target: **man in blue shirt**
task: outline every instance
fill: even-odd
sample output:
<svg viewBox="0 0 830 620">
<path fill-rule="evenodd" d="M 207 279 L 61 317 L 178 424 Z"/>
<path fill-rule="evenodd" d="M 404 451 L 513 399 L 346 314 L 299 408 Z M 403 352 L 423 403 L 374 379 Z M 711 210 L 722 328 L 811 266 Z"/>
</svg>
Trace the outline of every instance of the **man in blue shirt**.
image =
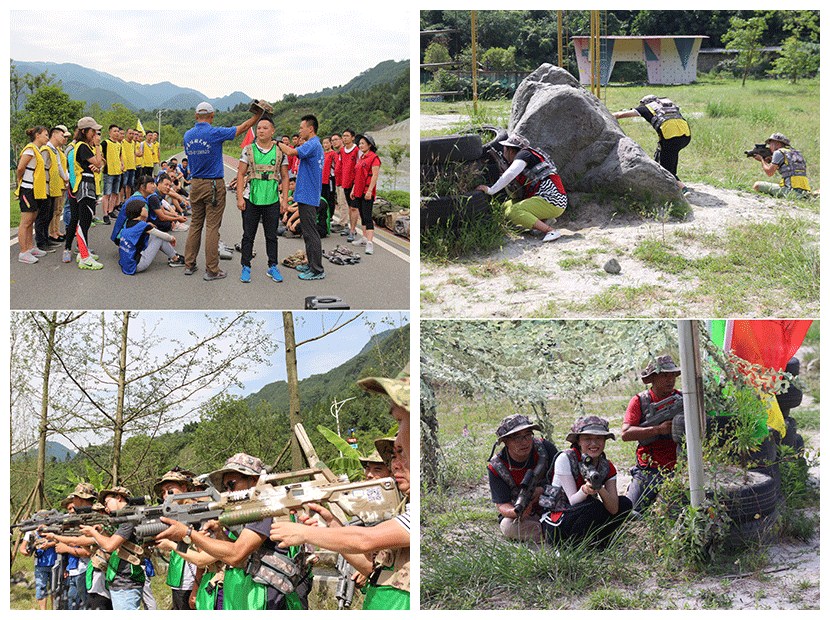
<svg viewBox="0 0 830 620">
<path fill-rule="evenodd" d="M 57 543 L 41 538 L 37 531 L 26 532 L 20 549 L 20 553 L 27 556 L 34 554 L 35 558 L 35 593 L 38 609 L 45 610 L 51 606 L 52 593 L 51 588 L 51 578 L 52 568 L 58 559 L 55 547 Z"/>
<path fill-rule="evenodd" d="M 298 157 L 299 161 L 294 198 L 298 205 L 301 228 L 305 246 L 308 264 L 298 266 L 299 278 L 305 280 L 317 280 L 325 277 L 322 261 L 322 248 L 320 235 L 317 226 L 317 211 L 319 207 L 322 187 L 321 182 L 324 157 L 324 151 L 317 135 L 318 121 L 315 115 L 302 116 L 298 136 L 305 141 L 296 148 L 280 142 L 276 143 L 285 155 Z"/>
<path fill-rule="evenodd" d="M 191 173 L 191 188 L 190 192 L 192 217 L 185 248 L 185 275 L 193 275 L 198 269 L 196 263 L 201 243 L 202 228 L 205 227 L 205 252 L 206 270 L 203 280 L 210 281 L 223 278 L 227 275 L 219 267 L 219 230 L 221 226 L 226 196 L 222 147 L 224 141 L 232 140 L 248 131 L 260 119 L 260 114 L 253 112 L 250 119 L 235 127 L 212 127 L 215 111 L 211 103 L 203 102 L 196 107 L 196 124 L 185 133 L 183 142 Z"/>
</svg>

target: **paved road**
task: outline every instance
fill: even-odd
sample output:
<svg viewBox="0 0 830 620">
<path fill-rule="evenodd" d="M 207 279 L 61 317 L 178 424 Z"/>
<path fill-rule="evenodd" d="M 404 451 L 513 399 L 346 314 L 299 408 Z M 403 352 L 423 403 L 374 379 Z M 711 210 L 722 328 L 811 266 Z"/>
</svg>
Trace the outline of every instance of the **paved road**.
<svg viewBox="0 0 830 620">
<path fill-rule="evenodd" d="M 89 243 L 105 266 L 101 271 L 81 271 L 74 263 L 61 263 L 61 251 L 48 255 L 32 266 L 17 262 L 18 249 L 16 234 L 12 235 L 10 246 L 11 309 L 303 309 L 306 296 L 339 296 L 354 309 L 409 309 L 409 242 L 383 229 L 376 228 L 375 253 L 356 265 L 335 265 L 324 261 L 327 277 L 320 281 L 301 281 L 294 270 L 281 266 L 285 281 L 276 284 L 266 275 L 267 263 L 264 238 L 260 227 L 255 243 L 256 258 L 252 260 L 252 281 L 246 285 L 239 281 L 240 255 L 235 252 L 232 260 L 221 261 L 221 267 L 229 274 L 225 280 L 204 282 L 204 257 L 202 248 L 198 262 L 200 269 L 195 275 L 185 277 L 183 268 L 169 268 L 161 252 L 147 271 L 134 276 L 123 275 L 118 265 L 118 249 L 110 240 L 111 226 L 100 224 L 90 230 Z M 241 241 L 242 225 L 234 194 L 229 193 L 220 236 L 230 246 Z M 278 251 L 279 260 L 304 247 L 302 239 L 286 239 L 279 237 Z M 336 235 L 322 240 L 324 251 L 331 251 L 346 238 Z M 226 156 L 226 181 L 236 176 L 236 160 Z M 176 232 L 177 251 L 183 253 L 188 232 Z M 361 253 L 361 246 L 349 246 Z"/>
</svg>

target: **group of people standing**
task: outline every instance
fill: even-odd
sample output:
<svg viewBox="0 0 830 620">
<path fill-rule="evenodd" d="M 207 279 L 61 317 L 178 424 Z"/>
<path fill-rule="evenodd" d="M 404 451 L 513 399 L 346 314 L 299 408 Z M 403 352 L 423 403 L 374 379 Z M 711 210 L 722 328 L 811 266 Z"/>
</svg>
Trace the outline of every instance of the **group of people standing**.
<svg viewBox="0 0 830 620">
<path fill-rule="evenodd" d="M 504 446 L 487 462 L 491 497 L 498 511 L 501 533 L 509 539 L 541 542 L 545 540 L 553 544 L 589 540 L 601 546 L 607 545 L 613 534 L 631 513 L 640 514 L 656 499 L 663 480 L 673 472 L 677 461 L 677 445 L 672 437 L 671 419 L 651 427 L 644 424 L 648 405 L 678 393 L 674 386 L 681 370 L 667 354 L 659 357 L 640 373 L 641 381 L 650 387 L 632 398 L 625 412 L 621 435 L 622 441 L 637 441 L 636 464 L 631 470 L 632 479 L 624 496 L 618 493 L 616 466 L 605 457 L 605 443 L 617 437 L 610 431 L 608 421 L 598 416 L 581 417 L 575 421 L 566 437 L 569 448 L 559 451 L 551 441 L 533 436 L 539 426 L 520 413 L 504 418 L 496 431 L 497 443 Z M 523 504 L 519 498 L 524 493 L 528 498 Z"/>
</svg>

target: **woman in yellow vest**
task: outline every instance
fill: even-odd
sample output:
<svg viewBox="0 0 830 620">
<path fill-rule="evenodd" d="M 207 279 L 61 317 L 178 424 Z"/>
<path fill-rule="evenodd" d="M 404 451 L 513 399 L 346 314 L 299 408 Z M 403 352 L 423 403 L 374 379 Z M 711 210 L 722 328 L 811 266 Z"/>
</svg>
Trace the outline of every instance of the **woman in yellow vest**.
<svg viewBox="0 0 830 620">
<path fill-rule="evenodd" d="M 33 264 L 38 262 L 38 258 L 46 255 L 46 252 L 36 247 L 33 240 L 33 226 L 39 210 L 52 208 L 48 196 L 48 185 L 44 160 L 40 151 L 41 147 L 45 146 L 49 138 L 48 128 L 41 125 L 25 130 L 30 141 L 21 152 L 17 169 L 17 186 L 15 194 L 19 199 L 21 218 L 18 233 L 20 249 L 18 260 L 26 264 Z"/>
</svg>

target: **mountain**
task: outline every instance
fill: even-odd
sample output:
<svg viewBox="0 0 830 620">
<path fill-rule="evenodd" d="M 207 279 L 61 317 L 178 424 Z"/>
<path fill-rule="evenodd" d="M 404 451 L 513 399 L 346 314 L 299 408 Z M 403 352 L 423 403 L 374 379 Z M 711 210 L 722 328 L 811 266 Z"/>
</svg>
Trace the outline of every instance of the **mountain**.
<svg viewBox="0 0 830 620">
<path fill-rule="evenodd" d="M 47 463 L 56 461 L 59 462 L 70 460 L 75 457 L 76 453 L 59 442 L 51 441 L 46 441 L 46 459 Z M 24 460 L 35 459 L 37 455 L 36 447 L 14 457 L 12 460 Z"/>
<path fill-rule="evenodd" d="M 326 88 L 319 92 L 302 95 L 300 99 L 326 96 L 354 91 L 363 91 L 377 85 L 391 83 L 395 81 L 403 72 L 408 74 L 410 65 L 409 60 L 396 61 L 388 60 L 380 63 L 374 67 L 367 69 L 344 85 L 335 87 Z"/>
</svg>

